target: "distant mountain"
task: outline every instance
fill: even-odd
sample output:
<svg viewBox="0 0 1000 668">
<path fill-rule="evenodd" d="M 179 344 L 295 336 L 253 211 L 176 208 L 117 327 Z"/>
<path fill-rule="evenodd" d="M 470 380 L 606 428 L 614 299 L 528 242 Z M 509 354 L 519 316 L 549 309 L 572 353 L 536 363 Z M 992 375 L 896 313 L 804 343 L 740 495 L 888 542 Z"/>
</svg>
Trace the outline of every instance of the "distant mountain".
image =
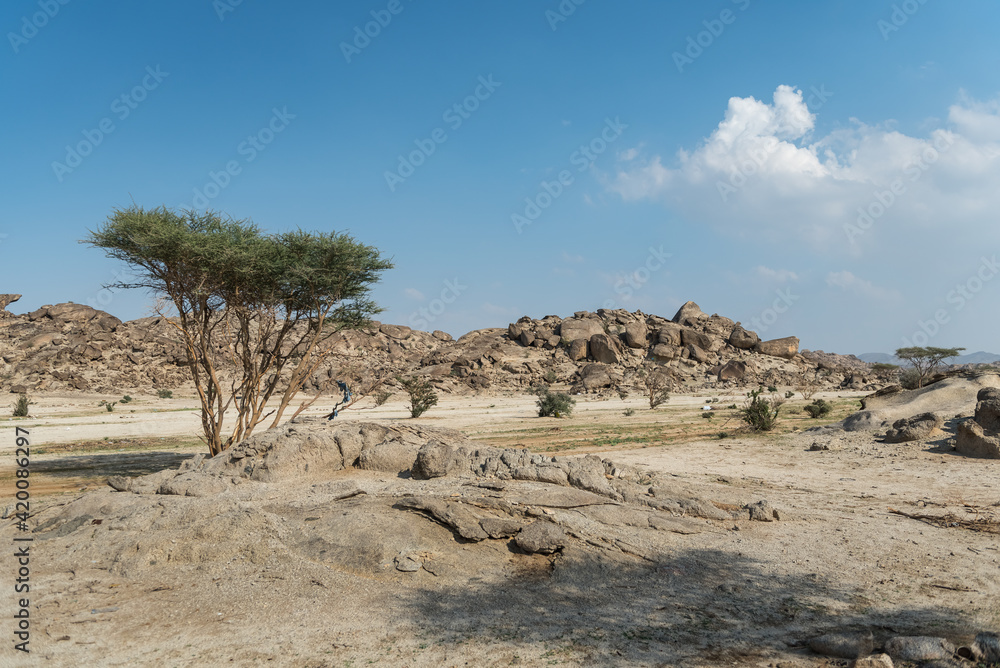
<svg viewBox="0 0 1000 668">
<path fill-rule="evenodd" d="M 946 361 L 951 364 L 986 364 L 1000 362 L 1000 355 L 983 351 L 960 355 L 953 358 L 950 358 Z M 896 364 L 900 365 L 904 363 L 893 355 L 885 353 L 865 353 L 856 356 L 861 360 L 868 363 L 883 363 Z"/>
</svg>

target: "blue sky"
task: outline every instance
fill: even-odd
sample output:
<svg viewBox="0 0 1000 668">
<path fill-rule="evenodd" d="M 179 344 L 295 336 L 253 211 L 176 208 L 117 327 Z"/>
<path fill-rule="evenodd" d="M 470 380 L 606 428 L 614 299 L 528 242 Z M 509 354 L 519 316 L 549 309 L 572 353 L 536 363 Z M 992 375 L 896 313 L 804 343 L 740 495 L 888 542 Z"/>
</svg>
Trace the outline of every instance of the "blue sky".
<svg viewBox="0 0 1000 668">
<path fill-rule="evenodd" d="M 344 230 L 391 255 L 396 265 L 374 289 L 385 321 L 458 334 L 515 320 L 611 306 L 671 316 L 686 299 L 756 329 L 765 338 L 798 335 L 804 348 L 850 353 L 891 350 L 906 344 L 998 350 L 1000 280 L 993 281 L 1000 234 L 1000 48 L 995 38 L 1000 6 L 986 0 L 810 3 L 744 0 L 691 3 L 582 1 L 424 2 L 417 0 L 276 3 L 245 0 L 86 3 L 79 0 L 16 0 L 0 6 L 4 212 L 0 219 L 1 291 L 23 293 L 15 313 L 62 301 L 89 303 L 127 320 L 149 314 L 149 295 L 101 290 L 120 267 L 78 241 L 121 205 L 211 208 L 271 229 Z"/>
</svg>

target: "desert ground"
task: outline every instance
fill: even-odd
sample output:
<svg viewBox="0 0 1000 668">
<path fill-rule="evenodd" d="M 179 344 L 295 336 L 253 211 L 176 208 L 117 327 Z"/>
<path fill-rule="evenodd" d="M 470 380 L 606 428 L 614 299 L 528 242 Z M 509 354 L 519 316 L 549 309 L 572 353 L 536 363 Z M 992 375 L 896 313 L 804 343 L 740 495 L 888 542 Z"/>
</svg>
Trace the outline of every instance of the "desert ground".
<svg viewBox="0 0 1000 668">
<path fill-rule="evenodd" d="M 0 485 L 5 491 L 3 541 L 17 537 L 13 507 L 15 426 L 31 432 L 31 525 L 53 527 L 31 546 L 31 654 L 15 653 L 8 641 L 0 652 L 2 665 L 89 666 L 478 666 L 482 665 L 775 666 L 848 666 L 850 659 L 814 653 L 809 640 L 830 632 L 867 636 L 875 651 L 891 636 L 936 636 L 967 646 L 977 633 L 1000 631 L 1000 461 L 963 457 L 951 450 L 949 426 L 918 442 L 889 444 L 873 432 L 805 431 L 858 411 L 861 392 L 820 392 L 836 409 L 827 418 L 814 421 L 801 412 L 801 395 L 785 403 L 777 432 L 765 435 L 744 433 L 731 405 L 742 403 L 743 395 L 678 395 L 654 411 L 640 397 L 580 398 L 571 418 L 537 418 L 533 396 L 502 394 L 444 399 L 424 416 L 411 420 L 401 395 L 378 407 L 362 401 L 335 420 L 452 429 L 485 448 L 524 448 L 566 461 L 593 454 L 639 471 L 680 497 L 704 500 L 734 517 L 665 516 L 655 530 L 628 520 L 639 510 L 607 501 L 608 520 L 583 519 L 573 504 L 544 502 L 552 485 L 444 478 L 426 482 L 388 471 L 346 469 L 332 474 L 230 487 L 218 500 L 115 492 L 105 482 L 109 476 L 141 476 L 176 467 L 207 449 L 198 439 L 199 421 L 195 397 L 176 392 L 174 398 L 138 397 L 110 412 L 98 403 L 119 397 L 70 393 L 37 397 L 29 418 L 0 420 Z M 425 515 L 395 509 L 394 501 L 420 493 L 482 504 L 482 499 L 521 494 L 523 515 L 558 521 L 576 540 L 551 554 L 525 554 L 510 540 L 469 541 Z M 107 555 L 101 548 L 133 530 L 134 513 L 163 514 L 134 532 L 141 561 Z M 333 558 L 315 546 L 335 543 L 340 534 L 370 551 Z M 763 500 L 775 509 L 776 521 L 750 521 L 738 511 Z M 391 553 L 403 532 L 415 570 Z M 72 507 L 89 509 L 81 522 L 65 523 L 59 514 Z M 313 526 L 333 516 L 326 535 L 305 541 Z M 12 591 L 14 569 L 10 558 L 2 576 L 5 591 Z M 13 618 L 13 596 L 0 600 L 0 616 Z M 140 546 L 144 535 L 158 542 L 153 553 Z M 317 417 L 330 409 L 319 405 L 305 414 Z"/>
</svg>

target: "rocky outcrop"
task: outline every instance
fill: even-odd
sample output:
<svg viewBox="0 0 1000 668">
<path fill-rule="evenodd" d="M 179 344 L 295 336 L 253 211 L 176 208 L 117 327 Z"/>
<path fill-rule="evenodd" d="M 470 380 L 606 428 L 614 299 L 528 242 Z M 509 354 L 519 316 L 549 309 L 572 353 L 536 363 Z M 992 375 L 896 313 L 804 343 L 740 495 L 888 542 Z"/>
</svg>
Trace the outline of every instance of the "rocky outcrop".
<svg viewBox="0 0 1000 668">
<path fill-rule="evenodd" d="M 884 440 L 888 443 L 898 443 L 922 440 L 929 437 L 941 428 L 943 422 L 940 416 L 932 412 L 928 412 L 897 420 L 886 434 Z"/>
<path fill-rule="evenodd" d="M 0 294 L 0 318 L 5 318 L 11 316 L 12 314 L 6 310 L 9 305 L 19 300 L 23 296 L 19 294 Z"/>
<path fill-rule="evenodd" d="M 977 401 L 974 418 L 961 421 L 957 426 L 956 441 L 956 451 L 967 456 L 991 459 L 1000 459 L 1000 388 L 988 387 L 980 389 L 977 395 Z"/>
<path fill-rule="evenodd" d="M 765 355 L 787 359 L 792 359 L 798 354 L 799 340 L 797 337 L 786 337 L 782 338 L 759 342 L 754 348 L 755 351 Z"/>
</svg>

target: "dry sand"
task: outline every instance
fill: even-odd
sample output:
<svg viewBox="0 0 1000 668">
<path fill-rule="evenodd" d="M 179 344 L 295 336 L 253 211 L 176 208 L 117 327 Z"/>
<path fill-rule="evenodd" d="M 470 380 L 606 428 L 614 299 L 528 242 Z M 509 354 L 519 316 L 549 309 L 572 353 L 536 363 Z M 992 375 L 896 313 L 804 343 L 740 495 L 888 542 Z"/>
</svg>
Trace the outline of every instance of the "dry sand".
<svg viewBox="0 0 1000 668">
<path fill-rule="evenodd" d="M 285 564 L 266 555 L 270 537 L 263 527 L 233 521 L 232 530 L 259 536 L 261 550 L 219 563 L 163 565 L 128 576 L 113 573 L 97 559 L 68 568 L 50 541 L 32 547 L 30 659 L 12 651 L 13 559 L 2 566 L 0 616 L 8 620 L 0 665 L 93 666 L 463 666 L 467 665 L 846 666 L 848 661 L 819 657 L 804 647 L 809 638 L 829 630 L 871 629 L 879 640 L 894 634 L 941 635 L 966 642 L 978 631 L 1000 631 L 1000 535 L 986 531 L 1000 520 L 1000 461 L 973 460 L 952 453 L 945 433 L 919 443 L 883 444 L 865 432 L 660 442 L 651 437 L 638 449 L 593 446 L 602 456 L 656 472 L 692 494 L 734 507 L 765 498 L 783 513 L 781 522 L 703 521 L 697 534 L 668 534 L 660 563 L 624 558 L 604 565 L 581 551 L 554 557 L 514 555 L 502 541 L 481 554 L 491 563 L 510 565 L 502 578 L 460 574 L 347 572 L 304 560 Z M 537 429 L 576 430 L 584 442 L 588 431 L 622 433 L 684 418 L 693 426 L 706 396 L 672 398 L 670 410 L 649 412 L 639 399 L 581 402 L 570 420 L 543 420 L 533 417 L 533 397 L 447 398 L 418 422 L 451 427 L 494 444 L 537 437 Z M 104 415 L 94 410 L 99 397 L 67 396 L 41 398 L 30 419 L 0 423 L 0 481 L 11 504 L 14 424 L 30 429 L 32 446 L 133 437 L 194 439 L 198 426 L 197 414 L 190 399 L 141 398 Z M 173 464 L 201 448 L 193 445 L 162 452 L 33 456 L 33 465 L 87 458 L 88 467 L 115 466 L 124 455 Z M 382 407 L 344 413 L 344 420 L 405 421 L 405 406 L 397 399 Z M 404 489 L 409 481 L 373 472 L 338 473 L 375 489 Z M 275 485 L 271 503 L 288 505 L 303 500 L 302 486 Z M 8 519 L 0 532 L 0 541 L 9 546 L 18 534 Z M 35 498 L 37 504 L 65 503 L 80 493 Z M 893 512 L 950 517 L 948 522 L 927 522 Z M 428 523 L 443 541 L 455 540 L 445 528 Z M 158 504 L 157 496 L 135 496 L 135 503 Z M 723 397 L 717 404 L 739 403 L 736 397 Z M 455 543 L 456 555 L 470 547 Z"/>
</svg>

